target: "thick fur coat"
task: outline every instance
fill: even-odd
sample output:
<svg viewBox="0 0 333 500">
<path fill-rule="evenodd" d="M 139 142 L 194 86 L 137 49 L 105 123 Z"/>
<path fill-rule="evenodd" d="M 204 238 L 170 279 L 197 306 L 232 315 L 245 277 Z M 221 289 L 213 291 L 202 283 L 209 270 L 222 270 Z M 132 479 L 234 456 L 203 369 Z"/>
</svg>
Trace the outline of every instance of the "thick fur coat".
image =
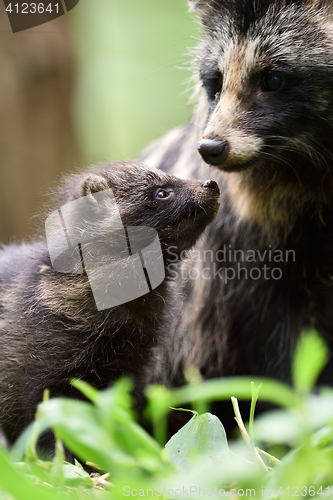
<svg viewBox="0 0 333 500">
<path fill-rule="evenodd" d="M 221 210 L 201 242 L 195 248 L 192 260 L 184 264 L 185 283 L 179 282 L 180 297 L 185 297 L 178 314 L 169 348 L 159 352 L 159 363 L 153 378 L 172 386 L 184 383 L 184 368 L 193 364 L 205 378 L 236 375 L 271 376 L 287 382 L 291 382 L 291 362 L 295 346 L 303 329 L 310 326 L 317 329 L 333 351 L 333 42 L 333 19 L 331 2 L 298 0 L 191 0 L 190 4 L 199 14 L 203 31 L 196 62 L 199 96 L 197 108 L 191 124 L 171 132 L 150 149 L 143 158 L 147 163 L 186 178 L 211 175 L 218 180 L 221 190 Z M 320 379 L 323 384 L 333 385 L 333 360 L 331 358 Z M 212 144 L 221 150 L 208 150 Z"/>
<path fill-rule="evenodd" d="M 102 165 L 90 171 L 67 177 L 59 190 L 59 196 L 53 196 L 60 206 L 86 198 L 92 218 L 85 219 L 79 228 L 82 236 L 86 231 L 90 237 L 80 250 L 97 258 L 99 263 L 88 276 L 74 268 L 66 272 L 52 268 L 48 246 L 44 237 L 27 244 L 6 246 L 0 252 L 0 424 L 10 445 L 33 419 L 38 403 L 42 401 L 44 389 L 49 389 L 51 396 L 59 395 L 78 398 L 80 394 L 68 382 L 73 377 L 82 379 L 101 389 L 123 375 L 131 375 L 139 386 L 143 368 L 149 360 L 151 349 L 160 341 L 159 332 L 169 298 L 170 276 L 180 258 L 196 241 L 218 210 L 218 185 L 212 181 L 183 181 L 165 173 L 136 164 L 119 163 Z M 92 291 L 91 279 L 104 279 L 101 274 L 114 257 L 114 250 L 120 238 L 117 223 L 120 214 L 123 229 L 143 226 L 155 229 L 159 237 L 162 252 L 158 256 L 165 268 L 165 279 L 142 296 L 114 307 L 98 310 Z M 108 193 L 110 187 L 117 202 L 107 196 L 98 204 L 92 194 Z M 46 453 L 52 452 L 52 436 L 46 437 L 40 447 Z M 129 257 L 117 257 L 117 264 L 124 267 Z M 140 241 L 132 237 L 131 248 L 140 247 Z M 66 211 L 74 218 L 83 214 Z M 77 230 L 76 220 L 72 223 Z M 140 278 L 132 273 L 135 280 Z"/>
</svg>

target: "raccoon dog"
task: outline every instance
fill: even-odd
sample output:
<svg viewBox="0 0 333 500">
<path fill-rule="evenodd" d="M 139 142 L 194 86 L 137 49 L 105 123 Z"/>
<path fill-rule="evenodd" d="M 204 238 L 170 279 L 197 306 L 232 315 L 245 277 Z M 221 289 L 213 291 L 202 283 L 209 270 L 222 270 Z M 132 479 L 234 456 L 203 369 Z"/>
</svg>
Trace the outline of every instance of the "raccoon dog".
<svg viewBox="0 0 333 500">
<path fill-rule="evenodd" d="M 42 400 L 44 388 L 49 388 L 51 395 L 80 396 L 68 382 L 71 377 L 81 378 L 101 389 L 122 375 L 131 375 L 139 385 L 142 369 L 149 361 L 151 348 L 160 340 L 159 329 L 170 294 L 170 261 L 174 262 L 194 244 L 206 226 L 214 217 L 218 208 L 219 189 L 214 181 L 183 181 L 171 175 L 139 165 L 121 163 L 101 165 L 89 172 L 68 176 L 59 190 L 58 204 L 66 224 L 68 238 L 74 238 L 74 229 L 80 237 L 90 235 L 81 247 L 86 273 L 80 271 L 70 263 L 76 247 L 70 250 L 61 266 L 71 264 L 68 270 L 51 266 L 50 249 L 43 238 L 28 244 L 6 246 L 0 252 L 0 423 L 10 445 L 34 417 L 37 404 Z M 105 283 L 101 296 L 103 301 L 113 281 L 124 283 L 129 275 L 131 290 L 139 283 L 147 286 L 147 279 L 142 274 L 144 266 L 150 280 L 150 289 L 117 305 L 100 308 L 92 284 Z M 150 246 L 141 251 L 142 228 L 153 228 L 159 237 L 161 252 L 152 260 L 154 249 Z M 48 434 L 42 437 L 39 447 L 42 452 L 52 454 L 52 437 Z M 72 211 L 83 199 L 88 205 L 88 212 L 77 208 Z M 162 267 L 162 279 L 157 280 L 153 269 Z M 62 243 L 61 231 L 56 230 L 56 243 Z M 99 263 L 88 270 L 89 258 Z M 116 200 L 109 196 L 110 188 Z M 128 233 L 125 239 L 124 227 Z"/>
<path fill-rule="evenodd" d="M 197 255 L 192 264 L 198 272 L 189 274 L 185 287 L 186 298 L 182 306 L 169 348 L 161 354 L 164 360 L 155 377 L 170 385 L 182 384 L 184 367 L 194 364 L 205 378 L 235 375 L 271 376 L 287 382 L 291 381 L 291 361 L 297 339 L 305 327 L 315 327 L 327 341 L 332 353 L 333 341 L 333 117 L 333 8 L 330 1 L 297 0 L 193 0 L 189 2 L 198 13 L 203 29 L 202 40 L 198 48 L 197 73 L 201 89 L 198 106 L 192 124 L 168 134 L 143 157 L 147 163 L 186 177 L 195 177 L 212 165 L 222 191 L 219 215 L 211 225 L 205 238 L 196 248 Z M 324 384 L 333 384 L 333 359 L 331 359 L 319 380 Z"/>
</svg>

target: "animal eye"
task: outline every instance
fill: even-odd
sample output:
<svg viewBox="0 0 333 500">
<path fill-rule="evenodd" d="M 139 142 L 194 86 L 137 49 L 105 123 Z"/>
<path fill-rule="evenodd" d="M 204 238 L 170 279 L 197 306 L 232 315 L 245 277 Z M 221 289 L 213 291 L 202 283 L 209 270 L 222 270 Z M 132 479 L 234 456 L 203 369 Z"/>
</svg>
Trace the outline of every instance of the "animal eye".
<svg viewBox="0 0 333 500">
<path fill-rule="evenodd" d="M 158 190 L 155 195 L 155 197 L 159 199 L 163 199 L 169 197 L 170 193 L 171 192 L 168 192 L 163 189 L 158 189 Z"/>
<path fill-rule="evenodd" d="M 284 81 L 282 77 L 278 75 L 274 74 L 269 74 L 263 81 L 263 90 L 267 92 L 272 92 L 276 91 L 280 89 Z"/>
<path fill-rule="evenodd" d="M 222 91 L 223 83 L 223 75 L 218 71 L 217 71 L 210 74 L 206 74 L 202 76 L 202 79 L 203 85 L 207 93 L 209 100 L 214 101 L 216 96 L 216 94 L 218 94 Z"/>
</svg>

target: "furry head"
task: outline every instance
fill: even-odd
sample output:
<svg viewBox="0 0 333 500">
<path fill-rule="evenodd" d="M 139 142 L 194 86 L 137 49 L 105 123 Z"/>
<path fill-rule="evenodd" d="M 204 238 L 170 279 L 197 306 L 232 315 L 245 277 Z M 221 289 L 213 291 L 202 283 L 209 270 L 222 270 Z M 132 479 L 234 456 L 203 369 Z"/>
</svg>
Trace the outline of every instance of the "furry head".
<svg viewBox="0 0 333 500">
<path fill-rule="evenodd" d="M 203 38 L 199 48 L 198 69 L 205 95 L 207 119 L 199 147 L 199 151 L 205 162 L 227 172 L 232 194 L 236 193 L 235 202 L 242 216 L 279 221 L 283 226 L 292 212 L 297 213 L 310 203 L 317 213 L 323 204 L 330 204 L 331 192 L 333 185 L 333 9 L 331 1 L 317 0 L 191 0 L 190 5 L 198 11 L 203 27 Z"/>
</svg>

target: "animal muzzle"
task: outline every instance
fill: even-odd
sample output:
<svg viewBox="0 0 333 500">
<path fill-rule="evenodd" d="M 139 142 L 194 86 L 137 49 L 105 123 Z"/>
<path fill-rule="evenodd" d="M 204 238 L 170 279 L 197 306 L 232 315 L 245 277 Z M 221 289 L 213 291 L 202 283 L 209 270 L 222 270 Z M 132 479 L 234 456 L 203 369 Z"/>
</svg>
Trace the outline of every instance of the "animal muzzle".
<svg viewBox="0 0 333 500">
<path fill-rule="evenodd" d="M 203 139 L 198 145 L 198 150 L 202 157 L 205 162 L 210 165 L 215 166 L 219 166 L 223 164 L 227 160 L 229 153 L 229 146 L 228 141 L 224 140 L 210 139 Z"/>
<path fill-rule="evenodd" d="M 202 186 L 205 189 L 211 194 L 217 197 L 219 197 L 220 193 L 220 191 L 217 183 L 214 181 L 210 179 L 204 182 Z"/>
</svg>

